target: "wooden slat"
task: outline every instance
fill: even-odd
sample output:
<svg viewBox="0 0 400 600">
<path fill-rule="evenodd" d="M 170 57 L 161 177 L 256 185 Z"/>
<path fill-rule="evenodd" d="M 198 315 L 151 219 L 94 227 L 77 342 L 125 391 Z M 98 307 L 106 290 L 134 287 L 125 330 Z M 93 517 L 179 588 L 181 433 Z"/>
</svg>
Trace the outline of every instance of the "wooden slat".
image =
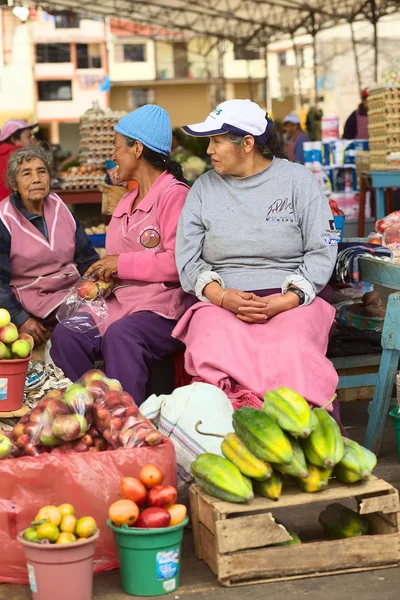
<svg viewBox="0 0 400 600">
<path fill-rule="evenodd" d="M 394 513 L 400 510 L 398 491 L 394 493 L 375 497 L 361 499 L 359 507 L 359 514 L 368 514 L 376 512 L 381 512 L 385 514 Z"/>
<path fill-rule="evenodd" d="M 204 497 L 200 493 L 198 500 L 198 513 L 199 521 L 213 533 L 214 533 L 214 526 L 215 520 L 213 512 L 210 508 L 210 504 L 213 505 L 213 502 L 209 502 L 209 499 L 214 500 L 212 496 Z"/>
<path fill-rule="evenodd" d="M 372 373 L 365 373 L 356 375 L 352 375 L 346 376 L 340 375 L 339 378 L 338 389 L 345 389 L 358 388 L 363 385 L 366 386 L 375 386 L 377 382 L 378 372 Z"/>
<path fill-rule="evenodd" d="M 359 265 L 361 273 L 361 280 L 393 289 L 400 289 L 400 265 L 389 261 L 377 260 L 368 256 L 359 258 Z"/>
<path fill-rule="evenodd" d="M 306 574 L 311 576 L 315 573 L 328 572 L 334 570 L 368 567 L 372 569 L 374 566 L 400 563 L 400 534 L 378 536 L 365 536 L 343 540 L 309 543 L 298 546 L 275 547 L 223 555 L 219 557 L 219 579 L 221 583 L 228 581 L 255 580 L 269 577 L 274 578 Z"/>
<path fill-rule="evenodd" d="M 196 557 L 200 560 L 203 558 L 201 545 L 200 526 L 199 515 L 198 502 L 199 496 L 196 492 L 192 485 L 189 491 L 190 499 L 191 521 L 193 533 L 194 544 Z"/>
<path fill-rule="evenodd" d="M 362 386 L 355 388 L 337 389 L 337 395 L 339 402 L 349 402 L 365 400 L 371 400 L 374 394 L 375 386 L 370 386 L 366 387 Z"/>
<path fill-rule="evenodd" d="M 215 524 L 217 551 L 222 554 L 245 549 L 258 548 L 268 545 L 288 541 L 292 538 L 285 528 L 277 523 L 271 513 L 263 513 L 265 514 L 254 515 L 217 521 Z"/>
<path fill-rule="evenodd" d="M 218 576 L 218 571 L 219 567 L 218 562 L 219 558 L 217 553 L 215 541 L 215 536 L 206 528 L 201 523 L 199 529 L 202 551 L 203 559 L 210 568 L 214 574 Z"/>
<path fill-rule="evenodd" d="M 394 487 L 388 483 L 373 476 L 369 480 L 358 484 L 346 485 L 340 483 L 332 480 L 327 488 L 323 491 L 315 494 L 311 494 L 302 492 L 293 484 L 286 487 L 278 502 L 256 496 L 249 504 L 236 504 L 225 502 L 211 496 L 204 494 L 197 485 L 194 486 L 206 504 L 213 506 L 219 512 L 224 514 L 245 513 L 258 511 L 263 509 L 270 510 L 287 507 L 346 498 L 381 492 L 386 492 Z M 208 526 L 204 519 L 203 513 L 200 513 L 200 520 Z M 210 520 L 211 511 L 208 511 L 208 525 Z"/>
</svg>

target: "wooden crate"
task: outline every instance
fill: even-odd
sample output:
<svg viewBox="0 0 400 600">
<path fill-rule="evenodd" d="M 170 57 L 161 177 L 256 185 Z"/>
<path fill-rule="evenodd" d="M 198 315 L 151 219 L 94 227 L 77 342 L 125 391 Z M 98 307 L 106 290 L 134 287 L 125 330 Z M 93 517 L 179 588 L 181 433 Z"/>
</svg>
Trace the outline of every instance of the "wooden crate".
<svg viewBox="0 0 400 600">
<path fill-rule="evenodd" d="M 102 215 L 111 216 L 122 197 L 126 194 L 127 190 L 124 186 L 110 186 L 106 184 L 101 184 L 100 190 L 102 193 Z"/>
<path fill-rule="evenodd" d="M 289 484 L 277 503 L 257 496 L 249 505 L 224 502 L 204 493 L 196 484 L 190 488 L 191 513 L 196 555 L 207 563 L 222 585 L 227 586 L 295 579 L 363 571 L 400 565 L 399 502 L 399 492 L 385 481 L 372 477 L 369 481 L 349 486 L 332 481 L 327 489 L 322 492 L 314 494 L 303 493 L 293 485 Z M 290 536 L 284 526 L 274 521 L 279 508 L 302 513 L 308 508 L 315 512 L 315 522 L 326 504 L 348 500 L 354 498 L 360 514 L 367 516 L 370 524 L 370 535 L 341 540 L 311 541 L 298 545 L 275 547 L 270 545 L 290 540 Z"/>
</svg>

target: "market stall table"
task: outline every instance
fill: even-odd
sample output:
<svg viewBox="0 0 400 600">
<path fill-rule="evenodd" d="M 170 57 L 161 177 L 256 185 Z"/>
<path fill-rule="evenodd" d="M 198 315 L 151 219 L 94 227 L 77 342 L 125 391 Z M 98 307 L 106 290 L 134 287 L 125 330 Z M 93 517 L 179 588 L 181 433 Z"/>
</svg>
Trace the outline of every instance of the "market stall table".
<svg viewBox="0 0 400 600">
<path fill-rule="evenodd" d="M 75 189 L 69 190 L 62 189 L 60 190 L 55 190 L 55 194 L 56 192 L 64 202 L 66 204 L 101 204 L 102 200 L 102 193 L 97 189 L 79 190 Z"/>
<path fill-rule="evenodd" d="M 400 357 L 400 263 L 379 260 L 366 256 L 360 258 L 361 280 L 397 291 L 389 295 L 381 342 L 383 350 L 373 398 L 370 408 L 365 441 L 365 445 L 375 453 L 379 451 L 386 419 L 388 413 Z"/>
<path fill-rule="evenodd" d="M 387 213 L 385 203 L 385 190 L 390 190 L 394 188 L 400 188 L 400 171 L 372 171 L 368 174 L 372 177 L 372 186 L 376 191 L 376 217 L 378 220 L 383 218 Z M 389 208 L 389 212 L 392 212 L 393 208 Z"/>
</svg>

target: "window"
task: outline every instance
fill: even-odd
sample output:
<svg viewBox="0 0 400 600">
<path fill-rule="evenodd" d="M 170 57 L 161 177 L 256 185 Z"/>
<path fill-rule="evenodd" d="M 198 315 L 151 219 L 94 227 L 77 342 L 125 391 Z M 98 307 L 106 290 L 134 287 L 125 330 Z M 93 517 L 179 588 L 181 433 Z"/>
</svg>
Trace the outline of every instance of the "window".
<svg viewBox="0 0 400 600">
<path fill-rule="evenodd" d="M 38 82 L 38 95 L 39 101 L 72 101 L 72 81 L 64 81 L 56 80 L 54 81 L 42 81 Z"/>
<path fill-rule="evenodd" d="M 259 49 L 246 48 L 246 47 L 236 44 L 234 44 L 234 60 L 256 60 L 260 59 L 260 53 Z"/>
<path fill-rule="evenodd" d="M 132 88 L 130 91 L 128 103 L 129 103 L 129 107 L 132 111 L 144 105 L 149 104 L 155 104 L 155 92 L 153 89 L 143 88 Z"/>
<path fill-rule="evenodd" d="M 36 63 L 67 63 L 71 61 L 70 48 L 70 44 L 36 44 Z"/>
<path fill-rule="evenodd" d="M 81 19 L 82 18 L 80 14 L 69 11 L 57 11 L 52 13 L 55 19 L 55 28 L 79 28 Z"/>
<path fill-rule="evenodd" d="M 286 51 L 284 51 L 278 53 L 278 60 L 279 66 L 286 66 L 287 64 L 287 55 Z"/>
<path fill-rule="evenodd" d="M 101 49 L 100 44 L 76 44 L 77 52 L 77 69 L 87 69 L 91 68 L 93 69 L 102 68 Z"/>
<path fill-rule="evenodd" d="M 146 62 L 146 48 L 144 44 L 125 44 L 122 46 L 123 50 L 123 55 L 122 62 Z"/>
</svg>

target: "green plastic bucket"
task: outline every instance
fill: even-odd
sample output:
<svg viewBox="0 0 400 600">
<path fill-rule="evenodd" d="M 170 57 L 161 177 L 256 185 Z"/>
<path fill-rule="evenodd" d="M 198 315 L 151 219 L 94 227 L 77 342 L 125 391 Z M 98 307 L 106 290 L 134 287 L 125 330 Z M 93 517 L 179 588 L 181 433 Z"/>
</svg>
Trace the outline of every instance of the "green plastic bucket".
<svg viewBox="0 0 400 600">
<path fill-rule="evenodd" d="M 390 411 L 390 415 L 393 421 L 394 426 L 395 430 L 396 441 L 398 458 L 399 462 L 400 460 L 400 418 L 399 409 L 400 408 L 396 407 Z"/>
<path fill-rule="evenodd" d="M 175 591 L 179 585 L 181 545 L 184 526 L 189 522 L 187 517 L 179 524 L 172 527 L 151 529 L 131 528 L 127 526 L 116 527 L 109 519 L 106 525 L 113 530 L 118 552 L 121 586 L 126 594 L 141 596 L 153 596 L 164 595 Z"/>
</svg>

